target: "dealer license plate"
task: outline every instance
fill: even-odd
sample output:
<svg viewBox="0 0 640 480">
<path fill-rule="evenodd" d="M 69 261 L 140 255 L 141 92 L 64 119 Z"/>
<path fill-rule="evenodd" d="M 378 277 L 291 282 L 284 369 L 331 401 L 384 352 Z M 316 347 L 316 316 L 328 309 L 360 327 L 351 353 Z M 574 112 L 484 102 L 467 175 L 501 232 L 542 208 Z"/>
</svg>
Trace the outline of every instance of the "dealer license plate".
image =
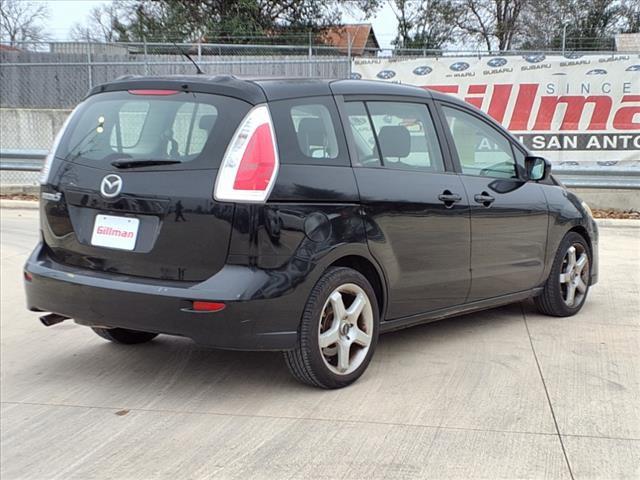
<svg viewBox="0 0 640 480">
<path fill-rule="evenodd" d="M 97 246 L 132 251 L 135 247 L 140 220 L 135 218 L 104 215 L 100 214 L 96 216 L 91 241 L 92 245 Z"/>
</svg>

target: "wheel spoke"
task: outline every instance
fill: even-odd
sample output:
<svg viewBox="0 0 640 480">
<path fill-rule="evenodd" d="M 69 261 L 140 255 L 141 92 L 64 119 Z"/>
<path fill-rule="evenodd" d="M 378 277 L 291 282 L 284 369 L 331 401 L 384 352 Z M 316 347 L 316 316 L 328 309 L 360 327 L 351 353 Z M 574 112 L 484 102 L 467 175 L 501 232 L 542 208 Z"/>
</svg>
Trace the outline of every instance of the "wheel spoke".
<svg viewBox="0 0 640 480">
<path fill-rule="evenodd" d="M 586 254 L 587 253 L 583 253 L 579 258 L 576 263 L 576 274 L 580 274 L 588 262 L 588 258 Z"/>
<path fill-rule="evenodd" d="M 570 274 L 568 273 L 561 273 L 559 277 L 560 279 L 560 283 L 562 284 L 566 283 L 570 281 Z"/>
<path fill-rule="evenodd" d="M 569 271 L 575 267 L 576 263 L 576 250 L 574 246 L 572 246 L 568 249 L 567 254 L 567 263 L 568 271 Z"/>
<path fill-rule="evenodd" d="M 353 342 L 363 347 L 368 347 L 371 341 L 371 336 L 362 330 L 356 325 L 354 327 L 354 331 L 353 336 L 354 334 Z"/>
<path fill-rule="evenodd" d="M 330 302 L 332 306 L 334 315 L 334 323 L 338 323 L 345 317 L 346 313 L 343 299 L 341 293 L 335 290 L 330 297 Z"/>
<path fill-rule="evenodd" d="M 349 366 L 350 358 L 350 344 L 345 341 L 338 341 L 338 369 L 344 372 L 348 370 Z"/>
<path fill-rule="evenodd" d="M 346 312 L 349 321 L 352 325 L 356 325 L 362 311 L 366 305 L 367 301 L 364 294 L 358 292 L 358 294 Z"/>
<path fill-rule="evenodd" d="M 585 282 L 584 282 L 582 278 L 580 278 L 580 279 L 576 286 L 579 292 L 584 294 L 587 290 L 587 286 Z"/>
<path fill-rule="evenodd" d="M 320 334 L 319 339 L 319 346 L 322 348 L 326 348 L 334 344 L 338 341 L 339 337 L 339 322 L 334 321 L 334 325 L 332 325 L 330 329 Z"/>
<path fill-rule="evenodd" d="M 574 302 L 575 298 L 575 294 L 576 286 L 571 283 L 569 283 L 567 287 L 566 303 L 570 306 L 572 306 Z"/>
</svg>

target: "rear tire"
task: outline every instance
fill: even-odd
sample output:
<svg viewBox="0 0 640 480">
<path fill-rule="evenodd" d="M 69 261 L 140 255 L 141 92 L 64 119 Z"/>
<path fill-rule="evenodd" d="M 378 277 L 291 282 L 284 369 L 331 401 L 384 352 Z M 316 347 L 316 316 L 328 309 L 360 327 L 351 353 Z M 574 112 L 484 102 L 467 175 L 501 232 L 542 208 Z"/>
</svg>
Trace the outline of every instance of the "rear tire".
<svg viewBox="0 0 640 480">
<path fill-rule="evenodd" d="M 544 286 L 543 292 L 538 296 L 534 298 L 535 305 L 540 312 L 551 316 L 564 317 L 574 315 L 580 311 L 586 299 L 589 288 L 590 279 L 591 252 L 587 242 L 581 235 L 575 232 L 569 232 L 564 237 L 556 253 L 550 274 Z"/>
<path fill-rule="evenodd" d="M 357 271 L 342 267 L 331 267 L 320 279 L 311 292 L 302 316 L 297 347 L 293 350 L 284 352 L 285 361 L 292 375 L 301 382 L 314 386 L 327 389 L 342 388 L 356 381 L 365 371 L 373 355 L 377 343 L 379 320 L 377 300 L 373 289 L 367 279 Z"/>
<path fill-rule="evenodd" d="M 108 329 L 106 328 L 92 327 L 92 330 L 99 336 L 114 343 L 131 345 L 136 344 L 145 343 L 155 338 L 158 334 L 154 333 L 138 331 L 121 328 L 114 328 Z"/>
</svg>

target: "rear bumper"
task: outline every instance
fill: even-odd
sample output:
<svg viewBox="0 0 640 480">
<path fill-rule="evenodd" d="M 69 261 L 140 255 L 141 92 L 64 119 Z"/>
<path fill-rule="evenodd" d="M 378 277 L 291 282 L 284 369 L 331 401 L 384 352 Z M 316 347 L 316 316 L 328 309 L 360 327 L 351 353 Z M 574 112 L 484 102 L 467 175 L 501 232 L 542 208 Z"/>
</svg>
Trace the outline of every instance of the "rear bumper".
<svg viewBox="0 0 640 480">
<path fill-rule="evenodd" d="M 304 303 L 304 288 L 293 289 L 286 281 L 286 275 L 248 267 L 227 265 L 210 279 L 200 283 L 154 281 L 75 268 L 60 264 L 49 258 L 41 244 L 35 249 L 24 268 L 32 278 L 24 283 L 29 310 L 57 313 L 74 319 L 76 323 L 88 326 L 115 327 L 189 337 L 198 343 L 218 348 L 248 350 L 286 350 L 294 348 L 297 340 L 297 331 Z M 223 301 L 227 307 L 219 312 L 187 312 L 192 300 Z"/>
</svg>

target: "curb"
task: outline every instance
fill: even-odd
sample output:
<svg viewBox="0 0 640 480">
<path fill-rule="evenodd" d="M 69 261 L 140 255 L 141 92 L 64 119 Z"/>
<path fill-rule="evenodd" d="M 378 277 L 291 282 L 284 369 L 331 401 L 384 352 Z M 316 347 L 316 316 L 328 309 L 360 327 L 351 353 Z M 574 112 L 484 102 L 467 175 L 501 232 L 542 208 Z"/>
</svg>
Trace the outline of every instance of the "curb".
<svg viewBox="0 0 640 480">
<path fill-rule="evenodd" d="M 32 210 L 39 210 L 39 201 L 35 200 L 12 200 L 6 199 L 8 200 L 0 200 L 0 209 L 9 209 Z"/>
<path fill-rule="evenodd" d="M 602 219 L 595 219 L 599 227 L 627 228 L 640 228 L 640 220 L 634 219 L 615 219 L 606 218 Z"/>
</svg>

